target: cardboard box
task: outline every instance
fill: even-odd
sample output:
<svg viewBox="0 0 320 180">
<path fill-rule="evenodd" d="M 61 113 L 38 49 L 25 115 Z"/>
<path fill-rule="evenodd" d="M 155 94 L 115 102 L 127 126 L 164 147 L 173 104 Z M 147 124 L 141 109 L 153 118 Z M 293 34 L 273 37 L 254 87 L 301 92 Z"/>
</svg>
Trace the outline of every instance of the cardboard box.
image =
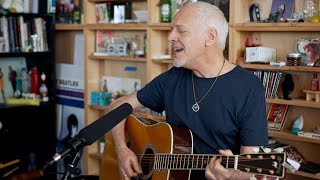
<svg viewBox="0 0 320 180">
<path fill-rule="evenodd" d="M 246 60 L 244 60 L 248 63 L 268 63 L 272 61 L 276 61 L 276 49 L 267 47 L 247 47 L 246 50 Z"/>
</svg>

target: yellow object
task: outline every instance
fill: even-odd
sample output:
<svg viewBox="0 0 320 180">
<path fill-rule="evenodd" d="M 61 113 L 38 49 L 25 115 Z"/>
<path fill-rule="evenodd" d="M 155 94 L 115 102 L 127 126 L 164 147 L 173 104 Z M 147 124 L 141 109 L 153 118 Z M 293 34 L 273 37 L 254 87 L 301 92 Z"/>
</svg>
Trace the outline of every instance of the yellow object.
<svg viewBox="0 0 320 180">
<path fill-rule="evenodd" d="M 5 103 L 9 105 L 28 105 L 39 106 L 40 104 L 40 100 L 38 99 L 29 99 L 19 98 L 21 99 L 13 98 L 6 98 Z"/>
<path fill-rule="evenodd" d="M 8 166 L 10 166 L 19 162 L 21 161 L 18 159 L 16 159 L 9 162 L 5 163 L 0 163 L 0 169 L 4 168 Z"/>
<path fill-rule="evenodd" d="M 310 22 L 317 23 L 319 23 L 320 21 L 320 16 L 313 16 L 310 18 Z"/>
</svg>

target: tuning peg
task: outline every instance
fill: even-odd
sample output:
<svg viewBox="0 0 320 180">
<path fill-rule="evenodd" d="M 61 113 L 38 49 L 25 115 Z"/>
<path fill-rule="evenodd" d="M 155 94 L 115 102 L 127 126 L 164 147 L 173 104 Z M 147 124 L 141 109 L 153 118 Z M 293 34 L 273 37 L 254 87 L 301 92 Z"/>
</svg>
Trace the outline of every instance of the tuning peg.
<svg viewBox="0 0 320 180">
<path fill-rule="evenodd" d="M 265 176 L 264 175 L 263 180 L 267 180 L 267 177 Z"/>
<path fill-rule="evenodd" d="M 255 147 L 254 149 L 253 147 L 253 151 L 255 154 L 259 153 L 259 148 Z"/>
<path fill-rule="evenodd" d="M 262 151 L 265 153 L 270 153 L 272 151 L 270 150 L 272 149 L 268 148 L 261 147 Z"/>
<path fill-rule="evenodd" d="M 277 148 L 273 150 L 278 153 L 281 153 L 285 150 L 282 148 Z"/>
</svg>

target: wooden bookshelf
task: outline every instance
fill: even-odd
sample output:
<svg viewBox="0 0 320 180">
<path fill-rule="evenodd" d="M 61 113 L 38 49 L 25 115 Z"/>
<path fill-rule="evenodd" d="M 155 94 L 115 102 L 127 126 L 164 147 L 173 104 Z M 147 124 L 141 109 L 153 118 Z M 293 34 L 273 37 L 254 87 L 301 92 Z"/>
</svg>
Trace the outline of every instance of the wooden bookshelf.
<svg viewBox="0 0 320 180">
<path fill-rule="evenodd" d="M 84 27 L 84 25 L 82 24 L 55 24 L 55 30 L 62 31 L 82 31 Z"/>
<path fill-rule="evenodd" d="M 277 94 L 279 98 L 275 99 L 266 99 L 267 105 L 267 110 L 272 103 L 289 105 L 289 109 L 287 114 L 285 123 L 282 131 L 269 130 L 269 136 L 282 143 L 294 146 L 302 155 L 306 161 L 310 161 L 320 163 L 320 159 L 318 153 L 320 149 L 320 140 L 298 136 L 290 133 L 293 122 L 301 114 L 304 118 L 304 124 L 303 131 L 312 131 L 319 125 L 320 107 L 320 103 L 313 101 L 306 101 L 304 90 L 309 89 L 313 73 L 320 74 L 320 67 L 300 66 L 271 66 L 268 64 L 253 64 L 245 63 L 244 55 L 245 53 L 245 42 L 248 36 L 262 44 L 262 46 L 275 48 L 278 61 L 286 62 L 286 56 L 288 53 L 295 52 L 295 44 L 297 38 L 312 38 L 320 36 L 320 23 L 298 23 L 294 22 L 286 23 L 260 23 L 256 22 L 250 23 L 249 18 L 248 10 L 252 3 L 258 3 L 261 10 L 261 19 L 268 19 L 272 0 L 263 1 L 259 0 L 245 0 L 241 1 L 235 0 L 230 0 L 230 15 L 229 52 L 229 60 L 238 65 L 249 70 L 274 71 L 282 72 L 282 78 L 281 78 Z M 282 93 L 281 84 L 286 73 L 290 73 L 293 77 L 295 89 L 290 94 L 292 100 L 287 100 L 281 99 Z M 293 173 L 287 171 L 285 179 L 295 180 L 306 179 L 319 179 L 320 176 L 302 172 L 297 172 Z M 295 11 L 303 9 L 303 0 L 294 0 Z"/>
</svg>

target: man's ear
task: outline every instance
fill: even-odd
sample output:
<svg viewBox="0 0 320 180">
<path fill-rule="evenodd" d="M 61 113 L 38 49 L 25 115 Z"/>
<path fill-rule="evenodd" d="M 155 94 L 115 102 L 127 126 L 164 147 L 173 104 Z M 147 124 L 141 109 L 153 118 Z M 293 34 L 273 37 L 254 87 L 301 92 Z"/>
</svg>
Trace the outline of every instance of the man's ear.
<svg viewBox="0 0 320 180">
<path fill-rule="evenodd" d="M 205 44 L 207 47 L 211 46 L 216 43 L 218 38 L 217 37 L 217 32 L 215 28 L 210 28 L 208 32 L 208 36 L 206 41 Z"/>
</svg>

